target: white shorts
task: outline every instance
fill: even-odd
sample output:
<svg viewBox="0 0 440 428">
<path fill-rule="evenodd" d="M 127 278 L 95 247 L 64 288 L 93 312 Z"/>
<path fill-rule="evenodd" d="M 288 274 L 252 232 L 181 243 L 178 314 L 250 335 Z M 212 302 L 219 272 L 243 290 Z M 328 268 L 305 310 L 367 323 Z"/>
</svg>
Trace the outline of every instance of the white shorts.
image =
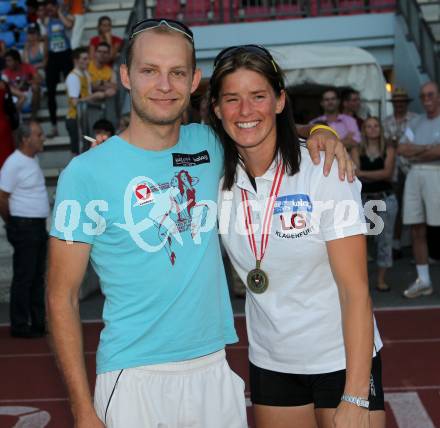
<svg viewBox="0 0 440 428">
<path fill-rule="evenodd" d="M 95 385 L 95 408 L 99 417 L 108 428 L 247 428 L 247 419 L 243 380 L 230 369 L 225 357 L 225 350 L 195 359 L 181 362 L 144 366 L 99 374 Z"/>
<path fill-rule="evenodd" d="M 403 200 L 403 223 L 406 225 L 419 224 L 425 223 L 431 226 L 440 226 L 440 166 L 434 165 L 413 165 L 407 176 L 405 184 Z"/>
</svg>

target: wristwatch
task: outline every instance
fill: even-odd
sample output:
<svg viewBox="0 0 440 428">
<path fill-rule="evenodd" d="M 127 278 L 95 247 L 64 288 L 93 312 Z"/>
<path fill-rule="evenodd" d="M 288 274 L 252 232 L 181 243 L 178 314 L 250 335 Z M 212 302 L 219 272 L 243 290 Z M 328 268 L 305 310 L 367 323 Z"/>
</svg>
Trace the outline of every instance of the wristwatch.
<svg viewBox="0 0 440 428">
<path fill-rule="evenodd" d="M 369 402 L 368 400 L 361 397 L 354 396 L 347 394 L 343 394 L 341 398 L 341 401 L 345 401 L 356 405 L 356 406 L 364 408 L 369 409 Z"/>
</svg>

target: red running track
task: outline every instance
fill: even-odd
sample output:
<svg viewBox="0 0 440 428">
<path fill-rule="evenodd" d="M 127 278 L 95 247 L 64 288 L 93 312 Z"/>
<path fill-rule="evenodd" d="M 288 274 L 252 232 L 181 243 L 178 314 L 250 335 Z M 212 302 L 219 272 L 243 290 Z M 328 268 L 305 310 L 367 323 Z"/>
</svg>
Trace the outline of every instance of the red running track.
<svg viewBox="0 0 440 428">
<path fill-rule="evenodd" d="M 382 354 L 388 428 L 440 428 L 440 307 L 406 310 L 380 310 L 375 313 L 384 344 Z M 73 426 L 65 390 L 55 364 L 54 358 L 45 339 L 24 340 L 9 338 L 8 327 L 0 327 L 0 428 L 13 428 L 19 420 L 31 422 L 28 426 L 35 428 L 67 428 Z M 247 342 L 244 317 L 236 317 L 236 325 L 240 340 L 238 344 L 228 347 L 227 354 L 230 365 L 248 383 L 247 360 Z M 94 383 L 95 353 L 102 323 L 83 323 L 87 367 L 92 388 Z M 250 427 L 252 425 L 251 408 L 248 409 Z"/>
</svg>

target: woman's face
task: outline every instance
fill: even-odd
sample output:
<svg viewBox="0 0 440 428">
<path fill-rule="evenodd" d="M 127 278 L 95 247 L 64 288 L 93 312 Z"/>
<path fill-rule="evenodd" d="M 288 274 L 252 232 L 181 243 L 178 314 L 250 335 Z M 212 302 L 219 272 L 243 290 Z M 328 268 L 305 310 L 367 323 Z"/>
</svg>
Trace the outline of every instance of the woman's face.
<svg viewBox="0 0 440 428">
<path fill-rule="evenodd" d="M 243 68 L 224 76 L 218 100 L 214 110 L 216 115 L 221 121 L 226 132 L 235 142 L 239 148 L 246 149 L 265 146 L 276 147 L 276 114 L 282 112 L 285 102 L 285 95 L 284 90 L 278 98 L 267 79 L 262 74 Z"/>
<path fill-rule="evenodd" d="M 379 122 L 375 119 L 367 119 L 365 122 L 365 134 L 367 138 L 372 139 L 377 139 L 380 137 L 380 133 L 381 131 Z"/>
<path fill-rule="evenodd" d="M 29 44 L 34 44 L 38 42 L 39 41 L 39 37 L 37 33 L 28 33 L 27 36 L 27 40 Z"/>
</svg>

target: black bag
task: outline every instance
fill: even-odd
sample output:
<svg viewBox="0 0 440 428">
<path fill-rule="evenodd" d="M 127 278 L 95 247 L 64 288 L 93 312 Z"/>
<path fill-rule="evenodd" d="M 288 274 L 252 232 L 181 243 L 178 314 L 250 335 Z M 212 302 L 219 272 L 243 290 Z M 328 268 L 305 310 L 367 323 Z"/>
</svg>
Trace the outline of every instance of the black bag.
<svg viewBox="0 0 440 428">
<path fill-rule="evenodd" d="M 4 82 L 6 89 L 6 91 L 4 99 L 4 110 L 6 114 L 9 118 L 10 124 L 12 130 L 16 130 L 18 128 L 20 121 L 19 113 L 15 105 L 11 91 L 8 85 Z"/>
</svg>

